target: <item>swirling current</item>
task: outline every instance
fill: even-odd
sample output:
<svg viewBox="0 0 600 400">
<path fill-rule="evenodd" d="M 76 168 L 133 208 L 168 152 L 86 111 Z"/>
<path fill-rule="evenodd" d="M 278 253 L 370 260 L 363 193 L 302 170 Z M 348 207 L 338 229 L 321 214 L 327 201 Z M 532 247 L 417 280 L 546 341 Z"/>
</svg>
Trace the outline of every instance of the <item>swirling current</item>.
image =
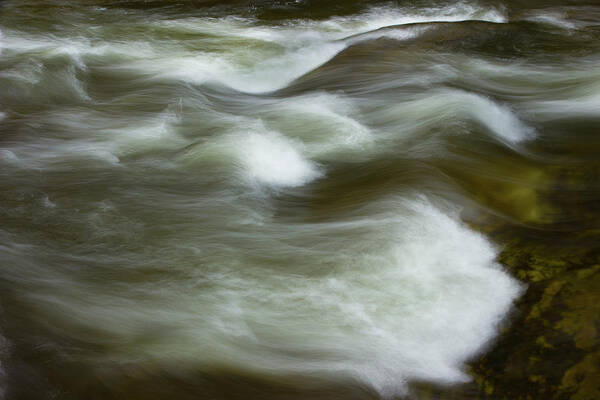
<svg viewBox="0 0 600 400">
<path fill-rule="evenodd" d="M 8 0 L 0 4 L 0 399 L 580 399 L 598 398 L 600 348 L 597 331 L 600 284 L 599 218 L 600 6 L 592 1 L 309 1 Z"/>
</svg>

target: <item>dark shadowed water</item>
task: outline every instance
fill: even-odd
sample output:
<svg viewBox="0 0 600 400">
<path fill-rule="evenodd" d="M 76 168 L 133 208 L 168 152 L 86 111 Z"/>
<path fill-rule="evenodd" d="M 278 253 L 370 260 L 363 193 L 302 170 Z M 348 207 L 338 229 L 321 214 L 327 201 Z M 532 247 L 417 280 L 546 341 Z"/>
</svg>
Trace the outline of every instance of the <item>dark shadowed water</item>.
<svg viewBox="0 0 600 400">
<path fill-rule="evenodd" d="M 600 5 L 593 1 L 274 1 L 10 0 L 0 2 L 0 399 L 441 399 L 558 399 L 591 400 L 600 398 L 599 288 L 600 284 Z"/>
</svg>

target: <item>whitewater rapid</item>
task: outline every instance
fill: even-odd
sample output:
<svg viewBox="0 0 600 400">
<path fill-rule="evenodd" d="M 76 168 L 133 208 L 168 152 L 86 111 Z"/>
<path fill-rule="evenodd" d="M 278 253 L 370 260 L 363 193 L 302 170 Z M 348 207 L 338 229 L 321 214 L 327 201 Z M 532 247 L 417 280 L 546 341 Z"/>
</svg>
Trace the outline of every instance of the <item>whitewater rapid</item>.
<svg viewBox="0 0 600 400">
<path fill-rule="evenodd" d="M 556 61 L 520 55 L 518 45 L 497 49 L 494 35 L 512 38 L 524 48 L 532 42 L 550 46 L 543 34 L 549 25 L 568 38 L 588 25 L 554 9 L 516 15 L 517 22 L 534 28 L 516 33 L 508 10 L 465 2 L 419 9 L 380 4 L 350 15 L 272 20 L 216 9 L 186 13 L 167 7 L 159 13 L 135 11 L 111 4 L 65 6 L 61 11 L 34 11 L 9 0 L 0 15 L 0 180 L 2 188 L 0 291 L 7 340 L 0 336 L 0 399 L 23 382 L 21 370 L 29 370 L 49 393 L 77 386 L 72 381 L 91 382 L 114 396 L 128 396 L 126 379 L 169 376 L 179 382 L 196 382 L 196 377 L 227 374 L 300 387 L 356 385 L 383 398 L 407 395 L 413 381 L 450 385 L 469 381 L 466 364 L 491 346 L 525 287 L 496 261 L 501 248 L 466 223 L 464 213 L 504 215 L 479 204 L 480 193 L 471 193 L 452 168 L 504 182 L 518 179 L 484 167 L 498 154 L 535 159 L 535 141 L 553 141 L 543 128 L 565 118 L 598 114 L 600 73 L 594 54 L 584 54 L 569 63 L 569 76 Z"/>
</svg>

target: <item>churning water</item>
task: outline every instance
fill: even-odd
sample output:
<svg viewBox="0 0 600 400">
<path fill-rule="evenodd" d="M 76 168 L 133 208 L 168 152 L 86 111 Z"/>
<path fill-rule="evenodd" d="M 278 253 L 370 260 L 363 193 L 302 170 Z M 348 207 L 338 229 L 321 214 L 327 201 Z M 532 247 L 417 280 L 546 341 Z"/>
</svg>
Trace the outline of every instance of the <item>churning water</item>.
<svg viewBox="0 0 600 400">
<path fill-rule="evenodd" d="M 122 398 L 231 398 L 231 392 L 249 391 L 246 398 L 281 398 L 295 388 L 301 398 L 367 396 L 387 398 L 409 394 L 410 382 L 458 383 L 470 380 L 464 365 L 491 344 L 525 286 L 495 261 L 501 248 L 464 222 L 485 214 L 533 225 L 542 218 L 523 192 L 501 193 L 491 186 L 471 189 L 459 177 L 466 172 L 494 181 L 519 181 L 526 187 L 539 184 L 510 168 L 551 162 L 561 155 L 543 151 L 564 139 L 565 130 L 549 129 L 573 118 L 597 119 L 600 103 L 599 8 L 585 5 L 514 5 L 495 2 L 302 3 L 78 1 L 13 1 L 0 2 L 0 283 L 2 315 L 0 350 L 0 398 Z M 482 201 L 497 196 L 500 203 Z"/>
</svg>

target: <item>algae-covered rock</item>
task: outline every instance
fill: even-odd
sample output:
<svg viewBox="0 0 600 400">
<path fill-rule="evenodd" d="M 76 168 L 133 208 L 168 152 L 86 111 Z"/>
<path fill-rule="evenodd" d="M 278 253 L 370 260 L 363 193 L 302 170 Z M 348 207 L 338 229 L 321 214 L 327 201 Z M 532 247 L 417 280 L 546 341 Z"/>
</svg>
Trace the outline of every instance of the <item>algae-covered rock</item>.
<svg viewBox="0 0 600 400">
<path fill-rule="evenodd" d="M 473 225 L 484 232 L 503 248 L 497 260 L 511 273 L 527 285 L 527 291 L 516 303 L 515 311 L 491 351 L 473 363 L 471 371 L 479 398 L 521 400 L 531 399 L 582 400 L 600 399 L 600 229 L 600 209 L 597 168 L 552 167 L 541 173 L 511 171 L 507 165 L 499 175 L 516 177 L 511 181 L 486 183 L 484 178 L 475 173 L 461 180 L 469 192 L 487 185 L 481 192 L 488 193 L 488 197 L 476 196 L 477 202 L 500 212 L 501 218 Z M 494 185 L 498 197 L 489 199 L 489 185 Z M 530 188 L 530 195 L 516 195 L 527 190 L 518 187 Z"/>
<path fill-rule="evenodd" d="M 566 371 L 561 382 L 560 389 L 561 393 L 570 393 L 569 400 L 593 400 L 600 399 L 600 351 L 586 355 L 584 359 Z"/>
</svg>

